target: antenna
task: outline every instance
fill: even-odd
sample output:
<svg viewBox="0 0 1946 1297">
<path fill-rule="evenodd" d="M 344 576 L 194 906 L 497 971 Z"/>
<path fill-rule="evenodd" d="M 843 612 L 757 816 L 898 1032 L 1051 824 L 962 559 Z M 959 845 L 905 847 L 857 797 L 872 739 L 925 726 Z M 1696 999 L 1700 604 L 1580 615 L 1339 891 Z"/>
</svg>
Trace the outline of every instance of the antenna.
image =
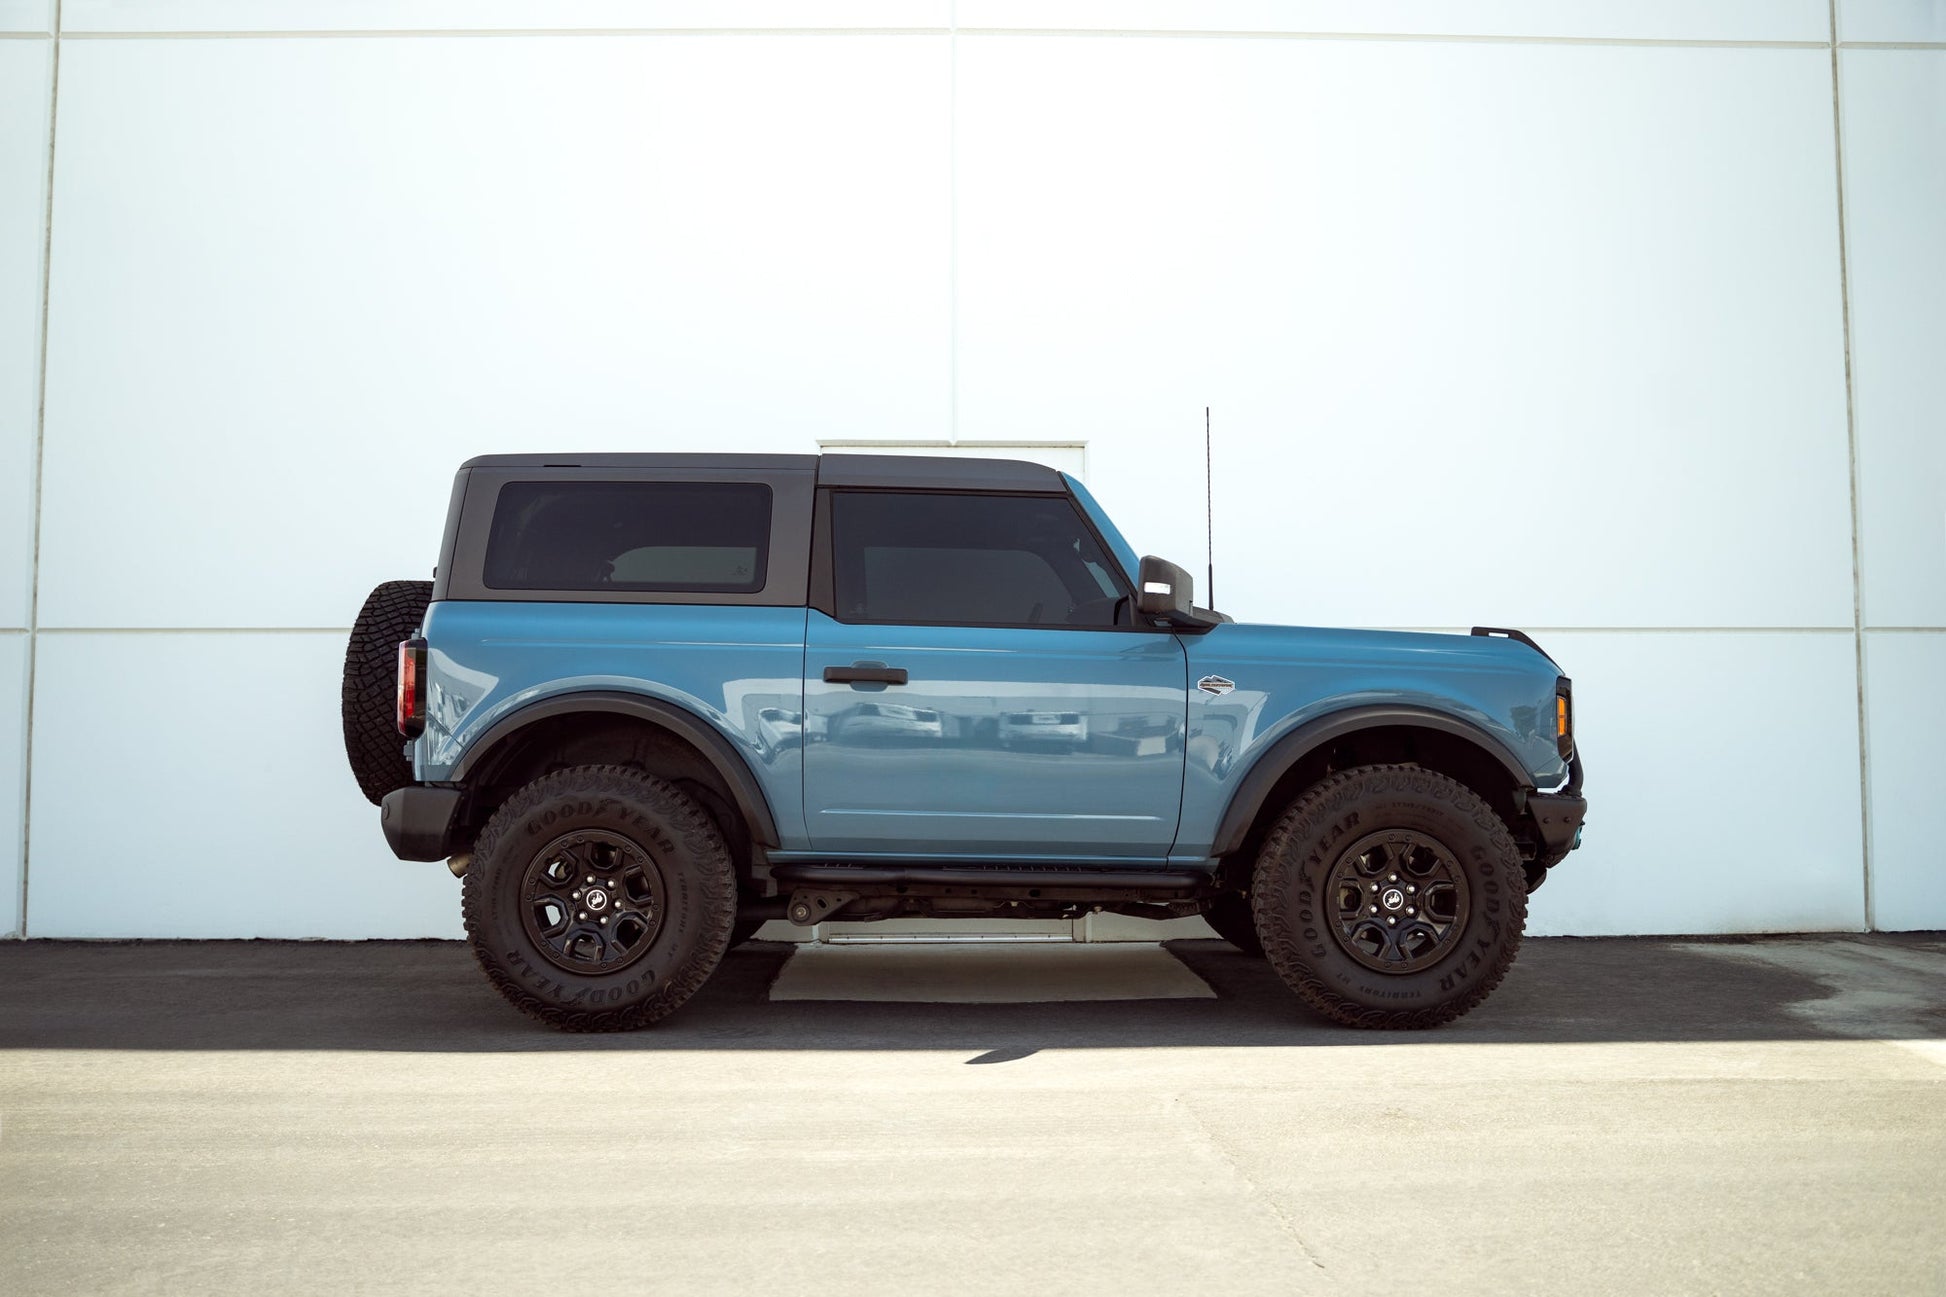
<svg viewBox="0 0 1946 1297">
<path fill-rule="evenodd" d="M 1212 471 L 1213 460 L 1210 425 L 1210 407 L 1205 407 L 1206 458 L 1206 557 L 1208 561 L 1208 577 L 1205 594 L 1208 606 L 1212 609 L 1216 607 L 1213 591 L 1213 491 Z"/>
</svg>

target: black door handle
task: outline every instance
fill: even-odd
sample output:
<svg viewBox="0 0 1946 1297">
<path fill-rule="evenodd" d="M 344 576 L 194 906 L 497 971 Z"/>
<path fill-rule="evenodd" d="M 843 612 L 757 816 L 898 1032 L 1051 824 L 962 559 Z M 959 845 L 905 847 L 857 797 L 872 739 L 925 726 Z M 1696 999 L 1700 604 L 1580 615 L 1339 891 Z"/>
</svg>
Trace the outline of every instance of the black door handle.
<svg viewBox="0 0 1946 1297">
<path fill-rule="evenodd" d="M 908 683 L 908 673 L 906 669 L 875 666 L 826 666 L 823 671 L 823 680 L 827 683 L 874 683 L 888 685 L 904 685 Z"/>
</svg>

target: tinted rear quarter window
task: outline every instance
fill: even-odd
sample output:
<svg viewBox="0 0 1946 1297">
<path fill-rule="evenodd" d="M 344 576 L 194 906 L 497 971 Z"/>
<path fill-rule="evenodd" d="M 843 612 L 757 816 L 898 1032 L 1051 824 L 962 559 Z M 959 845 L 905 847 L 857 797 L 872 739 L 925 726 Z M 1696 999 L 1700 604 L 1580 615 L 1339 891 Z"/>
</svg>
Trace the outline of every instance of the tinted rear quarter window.
<svg viewBox="0 0 1946 1297">
<path fill-rule="evenodd" d="M 524 590 L 754 593 L 764 588 L 771 519 L 771 489 L 761 483 L 555 482 L 508 482 L 499 491 L 485 557 L 483 583 L 491 589 Z"/>
</svg>

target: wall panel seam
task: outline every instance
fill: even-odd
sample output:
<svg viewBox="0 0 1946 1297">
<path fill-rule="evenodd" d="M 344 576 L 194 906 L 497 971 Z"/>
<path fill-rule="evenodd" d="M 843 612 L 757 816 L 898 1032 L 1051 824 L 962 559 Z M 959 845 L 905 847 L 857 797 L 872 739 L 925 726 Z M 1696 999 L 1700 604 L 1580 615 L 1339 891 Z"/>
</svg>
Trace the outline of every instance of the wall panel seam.
<svg viewBox="0 0 1946 1297">
<path fill-rule="evenodd" d="M 1863 600 L 1856 395 L 1849 296 L 1848 249 L 1842 97 L 1841 47 L 1838 42 L 1837 0 L 1827 0 L 1832 39 L 1831 68 L 1837 242 L 1842 338 L 1851 540 L 1854 657 L 1857 703 L 1861 870 L 1864 923 L 1867 931 L 1877 930 L 1874 893 L 1867 665 L 1864 642 L 1865 613 Z"/>
<path fill-rule="evenodd" d="M 1815 50 L 1829 49 L 1830 41 L 1491 34 L 1172 29 L 1006 28 L 923 27 L 843 27 L 396 28 L 257 30 L 108 30 L 62 33 L 63 40 L 195 40 L 382 39 L 534 37 L 788 36 L 965 36 L 987 37 L 1311 41 L 1752 49 Z M 1849 43 L 1872 48 L 1901 48 L 1905 45 Z"/>
<path fill-rule="evenodd" d="M 32 541 L 30 561 L 29 604 L 26 638 L 25 690 L 21 745 L 20 824 L 17 934 L 24 940 L 30 932 L 29 913 L 35 705 L 37 663 L 44 454 L 46 419 L 56 147 L 59 98 L 60 45 L 58 38 L 50 43 L 50 81 L 47 122 L 47 165 L 44 179 L 41 301 L 32 495 Z M 61 22 L 61 0 L 55 0 L 54 29 L 58 34 Z"/>
</svg>

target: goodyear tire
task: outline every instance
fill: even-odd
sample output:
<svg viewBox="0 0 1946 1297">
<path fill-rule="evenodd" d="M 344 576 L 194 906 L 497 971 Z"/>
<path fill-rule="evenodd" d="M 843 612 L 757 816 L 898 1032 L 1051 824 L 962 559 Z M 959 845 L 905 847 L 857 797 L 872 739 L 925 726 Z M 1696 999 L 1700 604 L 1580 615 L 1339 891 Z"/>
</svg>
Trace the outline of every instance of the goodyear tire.
<svg viewBox="0 0 1946 1297">
<path fill-rule="evenodd" d="M 1303 1001 L 1338 1023 L 1354 1027 L 1427 1028 L 1455 1019 L 1482 1001 L 1502 980 L 1517 954 L 1525 920 L 1526 890 L 1520 854 L 1504 823 L 1480 797 L 1453 779 L 1413 765 L 1358 767 L 1326 778 L 1294 803 L 1268 835 L 1256 866 L 1252 903 L 1267 959 Z"/>
<path fill-rule="evenodd" d="M 735 872 L 722 834 L 700 805 L 665 780 L 620 766 L 583 766 L 557 771 L 519 789 L 487 822 L 463 882 L 463 914 L 474 953 L 495 988 L 524 1013 L 571 1031 L 617 1031 L 647 1026 L 681 1007 L 716 968 L 729 943 L 738 905 Z"/>
<path fill-rule="evenodd" d="M 1253 911 L 1248 898 L 1235 892 L 1225 892 L 1213 899 L 1203 916 L 1206 923 L 1220 936 L 1245 954 L 1262 957 L 1264 949 L 1256 931 Z"/>
<path fill-rule="evenodd" d="M 348 642 L 341 685 L 341 718 L 348 762 L 363 794 L 376 805 L 389 793 L 413 782 L 412 767 L 403 754 L 405 742 L 396 728 L 396 683 L 398 644 L 411 637 L 422 621 L 431 597 L 432 583 L 423 581 L 392 581 L 375 587 L 361 608 Z"/>
</svg>

